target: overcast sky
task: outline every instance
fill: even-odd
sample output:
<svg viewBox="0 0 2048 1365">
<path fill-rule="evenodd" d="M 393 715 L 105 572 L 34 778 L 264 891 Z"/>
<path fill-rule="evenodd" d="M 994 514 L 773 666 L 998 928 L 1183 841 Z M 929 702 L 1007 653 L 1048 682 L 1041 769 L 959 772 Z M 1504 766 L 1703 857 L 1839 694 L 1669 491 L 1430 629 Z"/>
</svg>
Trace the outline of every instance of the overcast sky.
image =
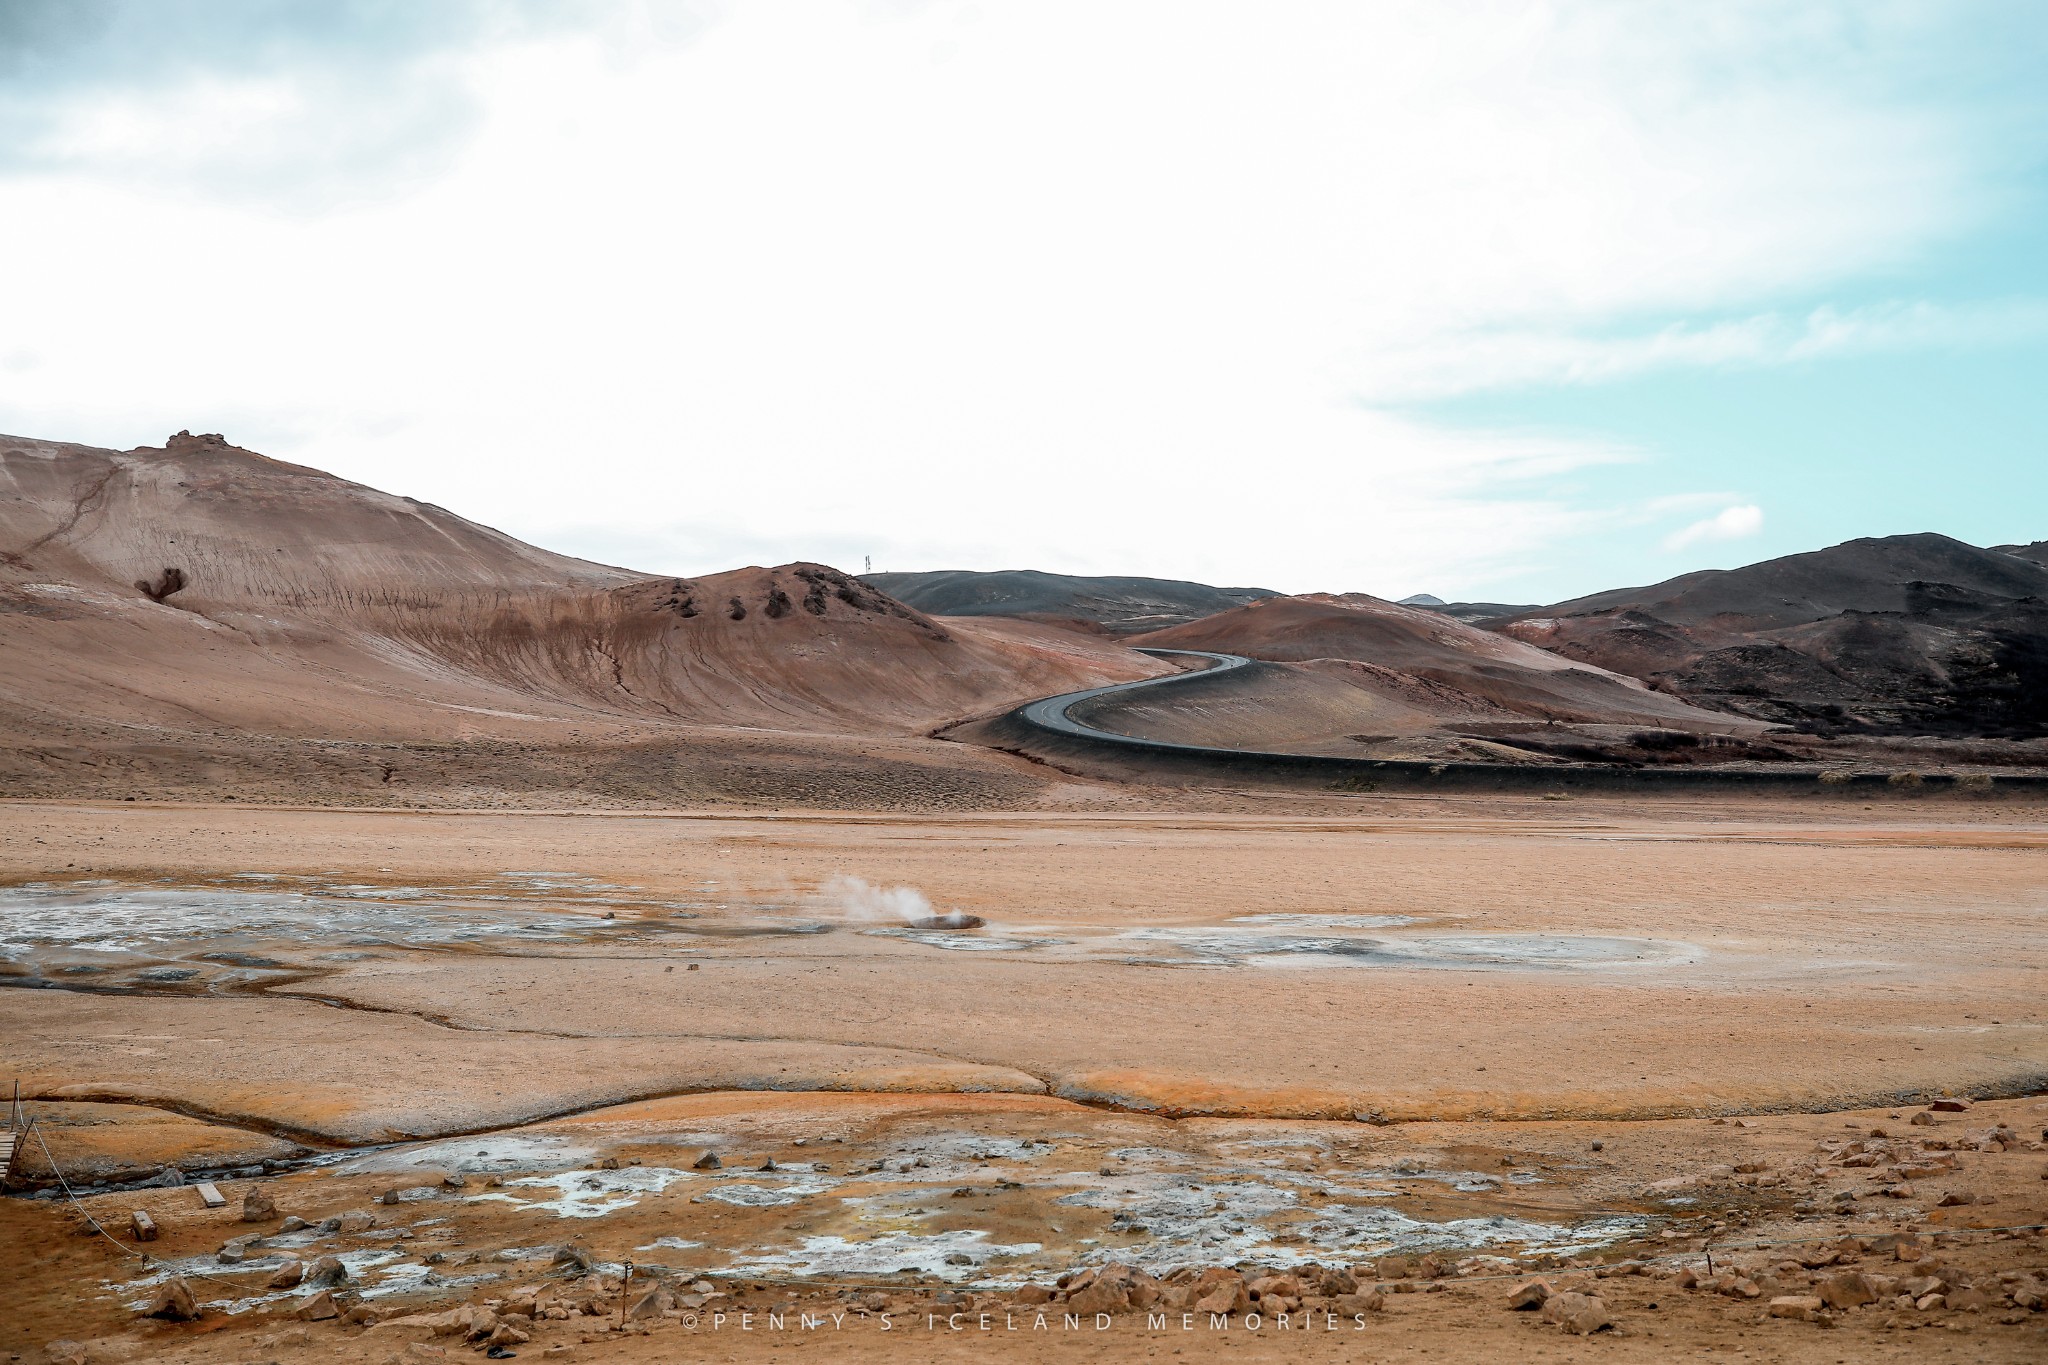
<svg viewBox="0 0 2048 1365">
<path fill-rule="evenodd" d="M 0 0 L 0 431 L 126 448 L 187 428 L 433 502 L 547 546 L 648 570 L 696 574 L 750 562 L 1143 573 L 1279 588 L 1536 602 L 1883 533 L 1933 529 L 1986 544 L 2048 535 L 2048 6 L 1947 0 L 1628 3 L 754 0 Z"/>
</svg>

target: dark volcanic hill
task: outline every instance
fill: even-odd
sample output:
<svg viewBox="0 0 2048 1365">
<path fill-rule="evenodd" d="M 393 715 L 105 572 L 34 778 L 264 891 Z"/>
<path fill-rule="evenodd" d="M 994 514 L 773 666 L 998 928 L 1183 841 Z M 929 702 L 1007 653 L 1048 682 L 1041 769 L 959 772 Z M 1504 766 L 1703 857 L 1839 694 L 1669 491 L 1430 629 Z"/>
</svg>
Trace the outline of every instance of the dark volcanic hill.
<svg viewBox="0 0 2048 1365">
<path fill-rule="evenodd" d="M 1006 616 L 1069 624 L 1082 622 L 1118 634 L 1132 634 L 1188 622 L 1277 594 L 1258 588 L 1220 588 L 1193 582 L 1137 577 L 1073 576 L 1026 570 L 982 572 L 957 570 L 914 573 L 867 574 L 863 580 L 918 610 L 937 616 Z"/>
<path fill-rule="evenodd" d="M 1731 570 L 1691 573 L 1648 587 L 1605 592 L 1521 614 L 1492 628 L 1562 655 L 1635 676 L 1699 704 L 1822 733 L 2030 736 L 2048 733 L 2048 566 L 2006 550 L 1986 550 L 1935 533 L 1862 539 Z"/>
<path fill-rule="evenodd" d="M 2028 560 L 2037 564 L 2048 565 L 2048 540 L 2030 543 L 1996 546 L 1994 550 Z"/>
</svg>

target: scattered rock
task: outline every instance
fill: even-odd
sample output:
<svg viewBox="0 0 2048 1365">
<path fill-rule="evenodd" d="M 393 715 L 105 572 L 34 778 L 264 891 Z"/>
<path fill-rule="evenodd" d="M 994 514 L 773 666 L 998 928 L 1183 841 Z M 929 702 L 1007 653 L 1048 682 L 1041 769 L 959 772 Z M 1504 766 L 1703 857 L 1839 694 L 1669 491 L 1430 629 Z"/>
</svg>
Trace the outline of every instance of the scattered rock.
<svg viewBox="0 0 2048 1365">
<path fill-rule="evenodd" d="M 278 1289 L 295 1287 L 302 1282 L 306 1268 L 303 1262 L 295 1258 L 288 1261 L 275 1272 L 267 1282 L 267 1287 Z"/>
<path fill-rule="evenodd" d="M 1818 1321 L 1822 1315 L 1824 1303 L 1820 1297 L 1807 1295 L 1776 1296 L 1770 1300 L 1767 1311 L 1768 1317 L 1805 1321 Z"/>
<path fill-rule="evenodd" d="M 238 1264 L 250 1258 L 253 1249 L 261 1243 L 262 1237 L 252 1234 L 231 1239 L 220 1248 L 216 1254 L 217 1260 L 224 1264 Z"/>
<path fill-rule="evenodd" d="M 86 1365 L 89 1359 L 88 1348 L 81 1343 L 66 1338 L 47 1343 L 43 1348 L 45 1357 L 51 1365 Z"/>
<path fill-rule="evenodd" d="M 1875 1302 L 1880 1297 L 1871 1280 L 1861 1273 L 1848 1272 L 1830 1277 L 1817 1286 L 1817 1294 L 1827 1307 L 1843 1310 Z"/>
<path fill-rule="evenodd" d="M 1929 1110 L 1937 1112 L 1964 1112 L 1973 1108 L 1973 1103 L 1969 1099 L 1958 1097 L 1944 1097 L 1935 1100 L 1927 1106 Z"/>
<path fill-rule="evenodd" d="M 1524 1284 L 1510 1294 L 1508 1308 L 1515 1311 L 1532 1311 L 1541 1308 L 1552 1295 L 1552 1288 L 1546 1280 L 1538 1279 Z"/>
<path fill-rule="evenodd" d="M 1203 1272 L 1193 1287 L 1192 1312 L 1211 1314 L 1227 1314 L 1240 1312 L 1250 1307 L 1250 1298 L 1243 1277 L 1236 1272 L 1222 1267 L 1211 1267 Z"/>
<path fill-rule="evenodd" d="M 186 1280 L 175 1276 L 160 1285 L 144 1311 L 144 1316 L 175 1321 L 192 1321 L 200 1317 L 200 1309 L 192 1290 Z"/>
<path fill-rule="evenodd" d="M 244 1196 L 241 1214 L 241 1220 L 245 1222 L 264 1222 L 277 1217 L 276 1207 L 270 1196 L 260 1189 L 251 1189 Z"/>
<path fill-rule="evenodd" d="M 1554 1322 L 1568 1334 L 1589 1335 L 1613 1325 L 1602 1301 L 1597 1297 L 1575 1292 L 1563 1292 L 1550 1295 L 1541 1309 L 1544 1320 Z"/>
<path fill-rule="evenodd" d="M 363 1210 L 351 1210 L 343 1213 L 334 1220 L 336 1231 L 345 1234 L 350 1234 L 368 1230 L 376 1226 L 376 1220 L 372 1215 Z"/>
<path fill-rule="evenodd" d="M 588 1248 L 577 1243 L 565 1243 L 557 1248 L 552 1259 L 552 1265 L 566 1267 L 576 1274 L 586 1274 L 591 1272 L 595 1265 L 594 1257 Z"/>
<path fill-rule="evenodd" d="M 320 1321 L 336 1318 L 340 1311 L 331 1291 L 322 1289 L 305 1300 L 296 1311 L 296 1316 L 307 1321 Z"/>
<path fill-rule="evenodd" d="M 717 1170 L 722 1168 L 723 1163 L 714 1151 L 706 1150 L 693 1164 L 692 1169 L 699 1170 Z"/>
<path fill-rule="evenodd" d="M 1921 1111 L 1915 1113 L 1909 1120 L 1910 1124 L 1916 1126 L 1931 1126 L 1936 1122 L 1928 1111 Z"/>
<path fill-rule="evenodd" d="M 338 1285 L 346 1282 L 348 1278 L 347 1268 L 337 1256 L 323 1254 L 304 1268 L 301 1283 L 312 1286 Z"/>
<path fill-rule="evenodd" d="M 657 1285 L 643 1294 L 626 1309 L 626 1318 L 633 1321 L 658 1318 L 675 1307 L 674 1298 L 666 1287 Z"/>
</svg>

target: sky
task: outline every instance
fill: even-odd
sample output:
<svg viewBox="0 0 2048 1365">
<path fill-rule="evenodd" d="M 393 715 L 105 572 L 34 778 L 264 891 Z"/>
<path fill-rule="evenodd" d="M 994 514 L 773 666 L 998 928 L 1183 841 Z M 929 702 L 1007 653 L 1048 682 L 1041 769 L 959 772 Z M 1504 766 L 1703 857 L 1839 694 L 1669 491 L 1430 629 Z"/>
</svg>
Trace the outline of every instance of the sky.
<svg viewBox="0 0 2048 1365">
<path fill-rule="evenodd" d="M 1275 589 L 1536 603 L 1878 535 L 1933 530 L 1983 545 L 2048 538 L 2048 54 L 2048 8 L 2028 0 L 1544 0 L 1211 3 L 1201 0 L 0 0 L 0 431 L 126 449 L 187 429 L 444 506 L 547 547 L 662 574 L 811 559 L 849 570 L 1022 569 L 1168 576 Z"/>
</svg>

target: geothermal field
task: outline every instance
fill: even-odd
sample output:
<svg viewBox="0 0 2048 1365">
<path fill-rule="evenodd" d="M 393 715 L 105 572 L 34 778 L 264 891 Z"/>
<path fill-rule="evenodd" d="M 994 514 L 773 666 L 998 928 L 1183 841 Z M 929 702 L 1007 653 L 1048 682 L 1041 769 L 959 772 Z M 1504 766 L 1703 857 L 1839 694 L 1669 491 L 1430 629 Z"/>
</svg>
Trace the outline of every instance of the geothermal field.
<svg viewBox="0 0 2048 1365">
<path fill-rule="evenodd" d="M 1671 607 L 1660 656 L 1631 673 L 1612 602 L 1463 615 L 1352 594 L 1300 597 L 1143 580 L 842 574 L 813 564 L 664 579 L 552 555 L 434 508 L 187 434 L 127 453 L 4 437 L 0 513 L 0 1016 L 10 1169 L 0 1208 L 0 1349 L 25 1362 L 996 1358 L 2042 1360 L 2048 1349 L 2048 773 L 2031 674 L 1968 674 L 1956 651 L 1993 658 L 2031 627 L 2040 550 L 1903 536 L 1715 579 L 1711 610 Z M 1982 599 L 1975 626 L 1885 617 L 1922 650 L 1852 669 L 1780 619 L 1857 612 L 1937 559 Z"/>
</svg>

